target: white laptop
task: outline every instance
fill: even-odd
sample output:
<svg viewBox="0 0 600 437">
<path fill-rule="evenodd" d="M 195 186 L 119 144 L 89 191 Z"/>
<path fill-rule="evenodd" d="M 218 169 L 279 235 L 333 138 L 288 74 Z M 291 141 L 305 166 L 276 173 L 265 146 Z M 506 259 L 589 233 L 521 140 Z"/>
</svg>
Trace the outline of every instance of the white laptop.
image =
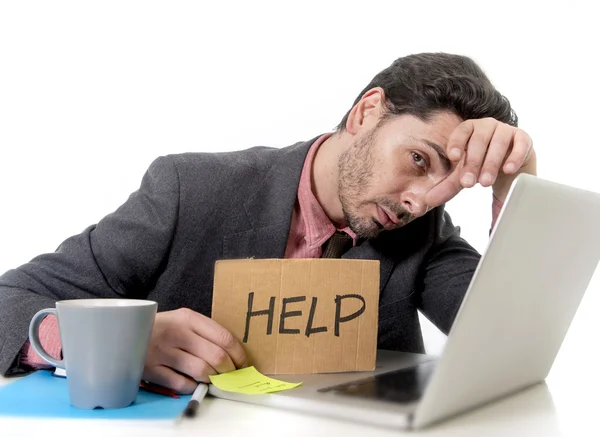
<svg viewBox="0 0 600 437">
<path fill-rule="evenodd" d="M 333 374 L 305 375 L 278 375 L 278 379 L 304 383 L 300 387 L 280 393 L 250 396 L 221 391 L 211 384 L 209 393 L 217 397 L 401 429 L 417 429 L 514 393 L 545 380 L 600 258 L 600 194 L 574 188 L 527 175 L 520 175 L 514 183 L 458 313 L 441 357 L 385 351 L 378 351 L 376 371 Z"/>
</svg>

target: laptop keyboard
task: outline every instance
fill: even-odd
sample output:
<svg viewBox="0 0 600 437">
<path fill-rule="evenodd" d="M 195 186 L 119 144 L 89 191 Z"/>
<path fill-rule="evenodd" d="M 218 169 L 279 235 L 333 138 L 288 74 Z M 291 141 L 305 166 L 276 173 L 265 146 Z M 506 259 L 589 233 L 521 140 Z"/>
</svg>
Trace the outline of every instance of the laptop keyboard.
<svg viewBox="0 0 600 437">
<path fill-rule="evenodd" d="M 418 401 L 422 396 L 435 365 L 434 360 L 421 363 L 415 366 L 375 375 L 362 379 L 324 388 L 317 390 L 320 392 L 332 392 L 340 395 L 399 403 L 410 403 Z"/>
</svg>

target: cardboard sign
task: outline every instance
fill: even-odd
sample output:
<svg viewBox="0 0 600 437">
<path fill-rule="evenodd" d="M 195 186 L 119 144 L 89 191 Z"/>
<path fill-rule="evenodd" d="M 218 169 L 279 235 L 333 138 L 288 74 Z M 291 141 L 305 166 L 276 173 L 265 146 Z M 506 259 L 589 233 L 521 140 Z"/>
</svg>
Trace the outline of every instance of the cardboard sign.
<svg viewBox="0 0 600 437">
<path fill-rule="evenodd" d="M 319 373 L 374 370 L 377 344 L 379 286 L 379 261 L 330 259 L 246 259 L 220 261 L 216 263 L 213 295 L 212 318 L 231 332 L 244 345 L 250 365 L 254 365 L 260 372 L 271 374 Z"/>
</svg>

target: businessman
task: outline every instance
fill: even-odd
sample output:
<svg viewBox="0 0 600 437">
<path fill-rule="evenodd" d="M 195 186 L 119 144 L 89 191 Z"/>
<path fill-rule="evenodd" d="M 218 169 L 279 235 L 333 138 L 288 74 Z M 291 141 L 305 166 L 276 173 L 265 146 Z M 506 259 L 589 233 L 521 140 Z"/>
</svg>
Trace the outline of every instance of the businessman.
<svg viewBox="0 0 600 437">
<path fill-rule="evenodd" d="M 27 371 L 44 365 L 28 343 L 28 324 L 34 313 L 63 299 L 124 297 L 156 300 L 159 305 L 143 378 L 188 394 L 199 381 L 207 381 L 208 375 L 232 370 L 245 364 L 244 349 L 230 333 L 210 319 L 214 261 L 229 258 L 334 257 L 380 260 L 379 348 L 423 353 L 423 345 L 417 312 L 418 308 L 445 333 L 449 331 L 481 255 L 462 239 L 443 206 L 463 189 L 479 184 L 491 188 L 494 218 L 506 198 L 511 183 L 519 173 L 536 173 L 536 157 L 530 137 L 517 127 L 517 117 L 508 100 L 499 93 L 471 58 L 443 53 L 424 53 L 399 58 L 379 74 L 362 90 L 335 130 L 281 149 L 258 147 L 231 153 L 194 153 L 160 157 L 151 164 L 138 188 L 122 206 L 82 232 L 65 240 L 54 253 L 43 254 L 0 277 L 0 373 L 7 375 Z M 47 350 L 58 357 L 62 351 L 55 318 L 45 318 L 39 333 Z"/>
</svg>

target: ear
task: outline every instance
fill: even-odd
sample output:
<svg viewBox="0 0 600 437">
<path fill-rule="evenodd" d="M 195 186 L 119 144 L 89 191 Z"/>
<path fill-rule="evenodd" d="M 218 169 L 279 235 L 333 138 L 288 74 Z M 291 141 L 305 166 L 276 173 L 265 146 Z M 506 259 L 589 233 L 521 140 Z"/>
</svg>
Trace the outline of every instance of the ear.
<svg viewBox="0 0 600 437">
<path fill-rule="evenodd" d="M 346 131 L 354 136 L 356 134 L 361 130 L 365 128 L 369 129 L 377 124 L 384 111 L 385 94 L 383 89 L 380 87 L 376 87 L 369 90 L 364 94 L 356 105 L 352 109 L 349 114 L 346 124 Z"/>
</svg>

